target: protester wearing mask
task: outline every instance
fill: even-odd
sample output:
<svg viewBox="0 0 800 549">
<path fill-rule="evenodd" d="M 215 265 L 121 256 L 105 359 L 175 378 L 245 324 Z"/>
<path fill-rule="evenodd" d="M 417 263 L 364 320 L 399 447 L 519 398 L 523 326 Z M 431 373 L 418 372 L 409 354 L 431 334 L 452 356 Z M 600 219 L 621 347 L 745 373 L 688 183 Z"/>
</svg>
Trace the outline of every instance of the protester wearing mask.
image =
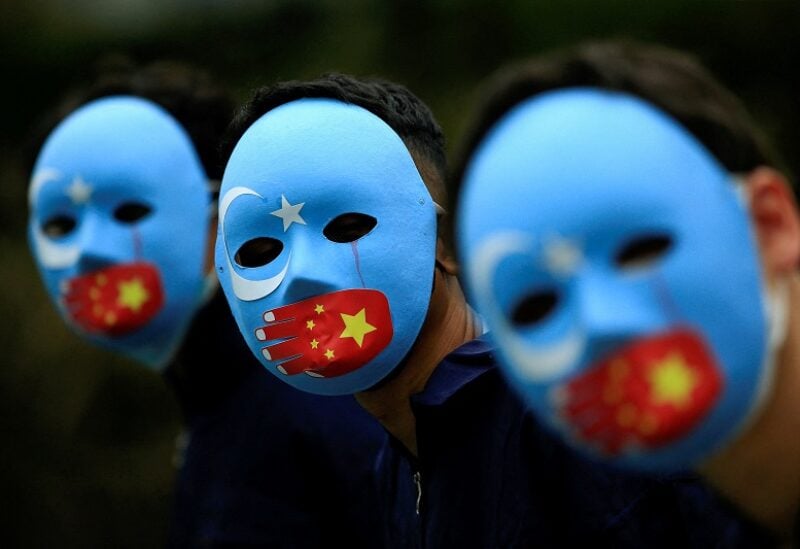
<svg viewBox="0 0 800 549">
<path fill-rule="evenodd" d="M 188 440 L 178 478 L 170 543 L 176 547 L 227 543 L 254 543 L 278 547 L 312 547 L 335 542 L 367 547 L 372 539 L 361 493 L 367 487 L 375 452 L 384 435 L 351 399 L 318 397 L 296 391 L 266 374 L 244 346 L 214 276 L 211 252 L 216 234 L 216 193 L 222 165 L 218 158 L 218 141 L 233 112 L 232 100 L 201 72 L 171 63 L 157 63 L 140 69 L 109 72 L 67 104 L 65 116 L 46 137 L 36 160 L 30 184 L 30 245 L 47 290 L 66 323 L 85 339 L 164 374 L 183 410 Z"/>
<path fill-rule="evenodd" d="M 497 77 L 470 136 L 457 181 L 461 182 L 458 235 L 470 290 L 494 335 L 509 379 L 550 429 L 591 458 L 631 469 L 658 472 L 698 468 L 713 485 L 761 523 L 784 535 L 789 532 L 800 492 L 800 446 L 794 443 L 793 396 L 798 387 L 792 306 L 797 294 L 795 272 L 800 252 L 800 223 L 790 188 L 740 103 L 689 56 L 666 49 L 636 44 L 606 43 L 586 45 L 510 67 Z"/>
</svg>

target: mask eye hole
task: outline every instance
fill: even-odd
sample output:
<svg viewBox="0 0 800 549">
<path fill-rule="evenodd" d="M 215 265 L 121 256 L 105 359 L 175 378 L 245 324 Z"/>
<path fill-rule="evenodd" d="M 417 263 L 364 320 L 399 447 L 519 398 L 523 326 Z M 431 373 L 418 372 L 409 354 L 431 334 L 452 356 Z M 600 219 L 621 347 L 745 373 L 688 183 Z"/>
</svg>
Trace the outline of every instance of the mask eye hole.
<svg viewBox="0 0 800 549">
<path fill-rule="evenodd" d="M 145 204 L 139 202 L 131 201 L 120 204 L 113 212 L 114 218 L 123 223 L 131 224 L 140 221 L 151 213 L 152 208 Z"/>
<path fill-rule="evenodd" d="M 329 240 L 339 243 L 346 243 L 355 241 L 366 235 L 377 225 L 377 221 L 374 217 L 360 213 L 346 213 L 336 217 L 327 224 L 323 230 L 323 235 Z"/>
<path fill-rule="evenodd" d="M 277 239 L 266 237 L 259 237 L 248 241 L 243 244 L 236 253 L 234 258 L 236 263 L 242 267 L 249 268 L 260 267 L 268 264 L 277 258 L 283 249 L 283 243 Z"/>
<path fill-rule="evenodd" d="M 535 292 L 527 295 L 514 307 L 511 313 L 511 323 L 518 327 L 528 327 L 541 322 L 551 314 L 557 306 L 559 301 L 559 296 L 557 292 L 552 290 L 544 290 Z"/>
<path fill-rule="evenodd" d="M 630 270 L 644 268 L 650 266 L 656 262 L 668 252 L 672 245 L 672 237 L 662 234 L 652 234 L 636 237 L 626 242 L 618 251 L 615 258 L 616 265 L 621 269 L 626 270 Z"/>
<path fill-rule="evenodd" d="M 45 235 L 51 238 L 58 238 L 69 234 L 76 228 L 76 221 L 73 217 L 66 215 L 57 215 L 48 219 L 43 223 L 42 228 Z"/>
</svg>

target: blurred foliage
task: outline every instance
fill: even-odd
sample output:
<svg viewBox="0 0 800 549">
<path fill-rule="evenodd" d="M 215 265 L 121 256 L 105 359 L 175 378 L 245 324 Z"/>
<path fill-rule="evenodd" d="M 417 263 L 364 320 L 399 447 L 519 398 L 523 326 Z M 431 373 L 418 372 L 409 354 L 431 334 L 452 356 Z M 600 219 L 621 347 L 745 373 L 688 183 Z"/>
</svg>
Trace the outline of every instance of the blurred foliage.
<svg viewBox="0 0 800 549">
<path fill-rule="evenodd" d="M 32 125 L 70 88 L 86 81 L 100 58 L 116 51 L 142 62 L 168 57 L 203 65 L 245 99 L 254 87 L 281 79 L 312 77 L 329 70 L 387 77 L 407 85 L 434 108 L 452 144 L 458 140 L 479 81 L 504 62 L 586 38 L 629 37 L 659 42 L 693 52 L 743 99 L 775 142 L 791 172 L 800 175 L 799 43 L 800 6 L 797 2 L 664 0 L 647 2 L 582 2 L 439 0 L 425 2 L 308 0 L 286 1 L 100 0 L 32 2 L 6 0 L 0 7 L 0 61 L 5 84 L 0 89 L 4 117 L 0 134 L 0 285 L 0 340 L 5 358 L 0 370 L 0 492 L 5 503 L 0 526 L 11 546 L 158 546 L 164 541 L 173 475 L 171 456 L 179 422 L 176 405 L 158 376 L 116 357 L 85 345 L 66 330 L 46 299 L 25 243 L 27 172 L 20 153 Z"/>
</svg>

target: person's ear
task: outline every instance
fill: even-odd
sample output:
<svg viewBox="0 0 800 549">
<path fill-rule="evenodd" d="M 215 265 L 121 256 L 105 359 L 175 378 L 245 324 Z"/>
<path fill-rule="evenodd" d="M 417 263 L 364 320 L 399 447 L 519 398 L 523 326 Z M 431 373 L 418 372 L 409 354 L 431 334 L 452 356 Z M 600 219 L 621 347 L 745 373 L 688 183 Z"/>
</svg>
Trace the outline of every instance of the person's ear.
<svg viewBox="0 0 800 549">
<path fill-rule="evenodd" d="M 215 246 L 217 234 L 217 227 L 218 219 L 216 214 L 210 216 L 209 222 L 207 227 L 206 252 L 204 266 L 204 273 L 207 275 L 211 274 L 215 267 L 214 263 L 215 251 Z"/>
<path fill-rule="evenodd" d="M 750 215 L 755 231 L 760 253 L 766 276 L 771 279 L 776 276 L 787 275 L 795 271 L 800 264 L 800 217 L 792 191 L 785 177 L 777 170 L 767 167 L 760 167 L 747 174 L 745 185 L 749 198 Z"/>
<path fill-rule="evenodd" d="M 445 273 L 453 276 L 457 276 L 459 268 L 457 262 L 440 236 L 437 240 L 436 256 L 435 261 L 436 267 L 440 269 Z"/>
</svg>

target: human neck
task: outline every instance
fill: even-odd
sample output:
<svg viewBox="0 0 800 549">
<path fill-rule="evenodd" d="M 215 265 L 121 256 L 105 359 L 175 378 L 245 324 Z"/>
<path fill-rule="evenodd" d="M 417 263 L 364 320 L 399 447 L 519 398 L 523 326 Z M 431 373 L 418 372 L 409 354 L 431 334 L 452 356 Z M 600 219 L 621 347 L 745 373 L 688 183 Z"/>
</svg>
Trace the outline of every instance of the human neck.
<svg viewBox="0 0 800 549">
<path fill-rule="evenodd" d="M 794 277 L 789 281 L 788 328 L 785 343 L 778 353 L 771 393 L 759 415 L 746 431 L 729 446 L 706 462 L 699 470 L 712 484 L 754 518 L 780 535 L 790 536 L 800 501 L 800 397 L 800 297 L 800 279 Z"/>
<path fill-rule="evenodd" d="M 473 339 L 480 333 L 480 327 L 476 318 L 467 304 L 459 284 L 456 278 L 437 269 L 435 273 L 435 285 L 427 315 L 419 335 L 410 352 L 399 367 L 400 371 L 392 378 L 376 388 L 355 394 L 355 399 L 415 456 L 417 455 L 416 424 L 410 401 L 411 396 L 422 391 L 437 365 L 452 351 L 464 343 Z"/>
</svg>

